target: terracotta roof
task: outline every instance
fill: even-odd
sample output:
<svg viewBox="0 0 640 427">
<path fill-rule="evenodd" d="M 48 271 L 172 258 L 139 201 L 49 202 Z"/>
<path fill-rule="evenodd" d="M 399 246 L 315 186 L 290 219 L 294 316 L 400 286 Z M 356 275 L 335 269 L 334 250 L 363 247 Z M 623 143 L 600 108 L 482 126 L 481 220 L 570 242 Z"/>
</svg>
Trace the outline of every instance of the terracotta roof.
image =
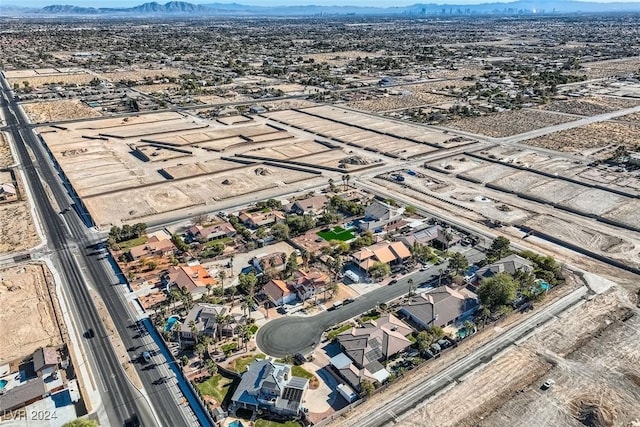
<svg viewBox="0 0 640 427">
<path fill-rule="evenodd" d="M 403 259 L 411 257 L 411 253 L 409 249 L 404 243 L 397 241 L 398 242 L 393 242 L 389 245 L 390 249 L 394 252 L 397 257 Z"/>
<path fill-rule="evenodd" d="M 169 281 L 175 284 L 181 288 L 186 288 L 190 291 L 199 288 L 205 287 L 208 285 L 213 285 L 217 283 L 210 275 L 206 269 L 200 265 L 195 265 L 191 266 L 172 266 L 168 269 Z"/>
</svg>

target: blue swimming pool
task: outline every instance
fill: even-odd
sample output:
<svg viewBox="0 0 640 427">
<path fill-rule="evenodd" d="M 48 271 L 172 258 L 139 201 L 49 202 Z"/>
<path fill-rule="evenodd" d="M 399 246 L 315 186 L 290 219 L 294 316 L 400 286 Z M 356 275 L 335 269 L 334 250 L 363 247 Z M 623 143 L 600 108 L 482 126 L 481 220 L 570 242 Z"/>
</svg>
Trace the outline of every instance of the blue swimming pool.
<svg viewBox="0 0 640 427">
<path fill-rule="evenodd" d="M 7 385 L 8 381 L 3 379 L 1 379 L 0 382 L 0 389 L 6 388 L 4 387 Z"/>
<path fill-rule="evenodd" d="M 551 289 L 551 285 L 547 282 L 543 280 L 539 280 L 539 284 L 541 288 L 543 291 L 547 291 Z"/>
<path fill-rule="evenodd" d="M 172 316 L 170 317 L 169 317 L 165 326 L 164 329 L 165 332 L 169 331 L 173 328 L 175 324 L 178 320 L 178 317 L 176 316 Z"/>
<path fill-rule="evenodd" d="M 229 427 L 244 427 L 242 422 L 241 422 L 238 420 L 233 420 L 229 425 Z"/>
</svg>

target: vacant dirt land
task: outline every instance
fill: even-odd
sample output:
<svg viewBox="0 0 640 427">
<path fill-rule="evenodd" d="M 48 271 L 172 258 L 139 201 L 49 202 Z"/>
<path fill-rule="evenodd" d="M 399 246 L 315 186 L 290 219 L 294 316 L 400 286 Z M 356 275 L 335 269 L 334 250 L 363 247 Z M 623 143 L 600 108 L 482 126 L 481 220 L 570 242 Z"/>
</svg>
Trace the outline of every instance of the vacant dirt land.
<svg viewBox="0 0 640 427">
<path fill-rule="evenodd" d="M 30 213 L 28 201 L 18 201 L 5 204 L 0 204 L 0 218 L 3 218 L 0 222 L 0 253 L 22 251 L 36 246 L 40 241 L 38 236 Z"/>
<path fill-rule="evenodd" d="M 52 121 L 71 120 L 92 117 L 98 117 L 102 115 L 99 112 L 78 100 L 61 100 L 59 101 L 47 101 L 23 104 L 23 108 L 25 112 L 30 118 L 32 122 L 37 123 Z"/>
<path fill-rule="evenodd" d="M 52 301 L 49 289 L 54 296 L 52 278 L 48 269 L 42 265 L 34 264 L 0 270 L 0 307 L 0 334 L 2 341 L 0 348 L 0 362 L 5 362 L 28 355 L 37 349 L 44 346 L 54 346 L 63 343 L 56 319 L 54 306 L 58 306 L 57 300 Z"/>
<path fill-rule="evenodd" d="M 603 78 L 617 76 L 622 76 L 632 74 L 640 69 L 640 57 L 636 57 L 632 58 L 629 58 L 595 62 L 587 63 L 583 63 L 581 68 L 574 74 L 581 75 L 586 75 L 588 79 Z"/>
<path fill-rule="evenodd" d="M 528 109 L 523 109 L 476 117 L 462 118 L 448 123 L 447 126 L 453 129 L 457 129 L 476 134 L 500 138 L 528 132 L 537 129 L 556 125 L 576 120 L 570 117 Z"/>
<path fill-rule="evenodd" d="M 617 146 L 622 145 L 632 149 L 637 146 L 640 139 L 640 126 L 631 124 L 611 122 L 599 122 L 580 127 L 557 132 L 525 141 L 527 144 L 540 147 L 566 152 L 571 152 L 602 159 L 608 158 Z"/>
<path fill-rule="evenodd" d="M 38 88 L 50 85 L 87 85 L 95 76 L 91 74 L 82 72 L 83 73 L 59 73 L 48 75 L 44 75 L 16 78 L 10 78 L 8 79 L 11 86 L 17 84 L 23 87 L 25 82 L 32 88 Z"/>
<path fill-rule="evenodd" d="M 544 326 L 529 340 L 511 349 L 449 390 L 436 397 L 412 413 L 406 415 L 400 426 L 422 426 L 427 425 L 450 426 L 536 426 L 543 425 L 566 426 L 579 426 L 582 420 L 591 421 L 583 425 L 594 426 L 630 425 L 640 411 L 640 386 L 632 380 L 638 376 L 637 357 L 640 346 L 637 316 L 626 324 L 620 321 L 629 312 L 623 297 L 615 291 L 594 298 Z M 539 386 L 547 377 L 553 378 L 559 383 L 548 391 L 540 391 Z M 589 413 L 597 414 L 592 418 Z"/>
<path fill-rule="evenodd" d="M 184 70 L 173 68 L 166 68 L 162 69 L 148 69 L 126 70 L 121 70 L 112 72 L 100 73 L 105 79 L 116 82 L 123 80 L 129 80 L 137 82 L 145 79 L 160 80 L 165 77 L 177 77 L 183 74 L 188 74 L 188 72 Z"/>
<path fill-rule="evenodd" d="M 585 98 L 553 101 L 539 108 L 545 110 L 577 115 L 590 116 L 598 115 L 607 113 L 636 106 L 640 104 L 640 100 L 628 99 L 615 97 L 599 96 L 590 96 Z"/>
<path fill-rule="evenodd" d="M 387 94 L 380 96 L 375 96 L 371 99 L 350 102 L 346 105 L 350 107 L 367 111 L 380 112 L 391 110 L 410 108 L 420 106 L 438 104 L 453 101 L 453 98 L 437 94 L 422 92 L 415 93 L 404 90 L 397 94 Z"/>
<path fill-rule="evenodd" d="M 632 122 L 636 122 L 640 123 L 640 113 L 633 113 L 628 115 L 627 115 L 620 118 L 619 120 L 629 121 Z"/>
<path fill-rule="evenodd" d="M 8 141 L 4 133 L 0 132 L 0 168 L 6 167 L 14 163 L 14 161 Z"/>
</svg>

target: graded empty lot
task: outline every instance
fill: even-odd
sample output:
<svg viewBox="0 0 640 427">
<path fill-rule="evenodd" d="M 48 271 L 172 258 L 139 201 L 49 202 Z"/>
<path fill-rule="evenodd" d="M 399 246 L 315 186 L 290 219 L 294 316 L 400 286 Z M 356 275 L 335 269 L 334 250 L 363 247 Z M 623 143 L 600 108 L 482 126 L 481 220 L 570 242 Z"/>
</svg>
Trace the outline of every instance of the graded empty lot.
<svg viewBox="0 0 640 427">
<path fill-rule="evenodd" d="M 80 86 L 88 84 L 96 76 L 81 69 L 47 69 L 43 70 L 27 70 L 15 72 L 7 71 L 5 74 L 11 87 L 16 84 L 22 87 L 30 87 L 35 89 L 50 85 L 78 85 Z"/>
<path fill-rule="evenodd" d="M 414 93 L 403 88 L 398 94 L 386 94 L 381 96 L 373 95 L 372 99 L 361 100 L 357 101 L 352 101 L 347 104 L 349 107 L 374 112 L 380 112 L 430 105 L 438 104 L 452 101 L 453 98 L 428 92 L 420 92 Z"/>
<path fill-rule="evenodd" d="M 461 130 L 475 134 L 499 138 L 515 135 L 576 120 L 572 117 L 541 111 L 529 109 L 522 109 L 475 117 L 463 118 L 446 123 L 448 128 Z"/>
<path fill-rule="evenodd" d="M 618 145 L 623 145 L 632 150 L 639 145 L 640 137 L 640 125 L 614 122 L 599 122 L 584 126 L 556 132 L 543 136 L 523 141 L 527 144 L 559 151 L 576 153 L 600 159 L 605 159 L 609 157 Z"/>
<path fill-rule="evenodd" d="M 434 152 L 441 148 L 471 144 L 475 142 L 465 138 L 452 136 L 437 130 L 395 122 L 352 111 L 326 106 L 321 106 L 297 110 L 279 111 L 265 114 L 265 116 L 283 123 L 345 144 L 394 157 L 409 158 L 417 157 Z"/>
<path fill-rule="evenodd" d="M 4 168 L 14 163 L 13 157 L 11 151 L 7 138 L 3 132 L 0 132 L 0 168 Z"/>
<path fill-rule="evenodd" d="M 98 117 L 102 115 L 95 109 L 78 100 L 60 100 L 58 101 L 46 101 L 22 104 L 23 109 L 33 123 L 39 123 L 51 121 L 71 120 L 92 117 Z"/>
<path fill-rule="evenodd" d="M 611 60 L 585 63 L 581 64 L 581 68 L 575 73 L 578 75 L 586 75 L 588 79 L 605 78 L 609 77 L 622 76 L 632 74 L 640 69 L 640 57 L 635 57 L 631 58 L 617 59 Z"/>
<path fill-rule="evenodd" d="M 405 415 L 397 425 L 405 427 L 430 425 L 445 426 L 559 426 L 592 427 L 631 426 L 640 421 L 640 391 L 638 363 L 640 348 L 640 319 L 638 315 L 625 322 L 621 321 L 630 313 L 623 296 L 611 291 L 586 302 L 538 329 L 537 333 L 526 341 L 505 351 L 501 356 L 467 376 L 464 381 L 430 400 L 411 413 Z M 553 378 L 557 383 L 546 392 L 539 388 L 546 378 Z"/>
<path fill-rule="evenodd" d="M 161 69 L 125 69 L 102 73 L 101 76 L 105 79 L 116 82 L 123 80 L 127 80 L 136 82 L 147 79 L 159 81 L 166 77 L 177 77 L 183 74 L 188 74 L 188 71 L 174 68 L 163 68 Z"/>
<path fill-rule="evenodd" d="M 57 300 L 52 301 L 51 294 L 55 296 L 51 274 L 45 266 L 37 264 L 32 264 L 4 269 L 0 269 L 0 324 L 0 334 L 2 341 L 0 348 L 0 362 L 6 362 L 21 357 L 27 356 L 37 349 L 44 346 L 54 346 L 62 344 L 62 340 L 55 314 L 57 305 Z"/>
<path fill-rule="evenodd" d="M 640 104 L 640 100 L 607 96 L 589 96 L 583 98 L 553 101 L 540 107 L 540 109 L 557 112 L 585 116 L 591 116 L 603 114 L 623 109 L 635 107 Z"/>
<path fill-rule="evenodd" d="M 97 225 L 102 226 L 143 219 L 168 212 L 212 204 L 216 201 L 251 194 L 261 190 L 282 188 L 284 194 L 288 185 L 318 176 L 308 172 L 271 165 L 263 165 L 261 160 L 234 159 L 234 155 L 245 153 L 260 147 L 264 149 L 290 143 L 291 153 L 296 152 L 297 143 L 303 148 L 311 145 L 316 147 L 315 151 L 301 150 L 300 155 L 311 155 L 328 149 L 323 145 L 299 138 L 267 124 L 263 118 L 238 125 L 225 125 L 175 113 L 158 113 L 122 118 L 108 118 L 87 122 L 67 123 L 64 128 L 43 127 L 39 129 L 49 148 L 88 209 Z"/>
<path fill-rule="evenodd" d="M 17 201 L 0 205 L 0 241 L 0 253 L 19 251 L 29 249 L 37 245 L 40 241 L 33 222 L 27 201 Z"/>
</svg>

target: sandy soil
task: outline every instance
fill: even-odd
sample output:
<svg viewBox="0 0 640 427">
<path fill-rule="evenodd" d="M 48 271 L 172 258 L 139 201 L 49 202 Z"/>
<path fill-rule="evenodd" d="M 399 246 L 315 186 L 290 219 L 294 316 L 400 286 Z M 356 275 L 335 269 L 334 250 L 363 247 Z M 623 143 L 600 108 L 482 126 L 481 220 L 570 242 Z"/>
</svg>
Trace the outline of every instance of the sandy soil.
<svg viewBox="0 0 640 427">
<path fill-rule="evenodd" d="M 587 63 L 583 63 L 581 68 L 574 74 L 581 75 L 586 74 L 587 78 L 591 79 L 618 76 L 623 76 L 637 72 L 640 67 L 640 58 L 636 57 L 632 58 L 620 59 Z"/>
<path fill-rule="evenodd" d="M 82 73 L 66 74 L 60 73 L 46 76 L 38 76 L 9 79 L 9 84 L 12 86 L 17 83 L 22 87 L 24 82 L 28 82 L 29 86 L 33 88 L 38 88 L 49 85 L 86 85 L 96 76 L 86 73 Z"/>
<path fill-rule="evenodd" d="M 409 108 L 426 105 L 430 105 L 453 101 L 454 99 L 441 95 L 424 92 L 419 92 L 415 93 L 408 91 L 402 91 L 400 94 L 383 96 L 365 100 L 349 102 L 347 105 L 353 108 L 375 112 L 380 112 L 384 111 Z"/>
<path fill-rule="evenodd" d="M 0 334 L 2 341 L 0 348 L 0 362 L 7 362 L 16 358 L 26 356 L 41 347 L 49 345 L 53 346 L 61 344 L 63 340 L 54 313 L 54 303 L 57 307 L 57 301 L 52 301 L 48 287 L 53 287 L 53 280 L 47 268 L 41 265 L 34 264 L 0 270 L 0 317 Z"/>
<path fill-rule="evenodd" d="M 610 122 L 599 122 L 580 127 L 557 132 L 525 141 L 527 144 L 559 151 L 579 153 L 604 159 L 610 156 L 612 150 L 619 145 L 624 145 L 631 148 L 637 146 L 640 139 L 640 126 L 636 125 Z"/>
<path fill-rule="evenodd" d="M 590 116 L 598 115 L 636 106 L 640 104 L 640 100 L 626 99 L 613 97 L 599 96 L 590 96 L 578 99 L 571 99 L 563 101 L 553 101 L 540 107 L 541 109 L 571 114 Z"/>
<path fill-rule="evenodd" d="M 627 115 L 620 118 L 622 120 L 634 122 L 640 122 L 640 113 L 633 113 L 628 115 Z"/>
<path fill-rule="evenodd" d="M 62 100 L 58 101 L 46 101 L 34 103 L 22 104 L 24 110 L 29 116 L 32 122 L 40 123 L 42 122 L 78 119 L 90 117 L 98 117 L 102 115 L 99 112 L 78 100 Z"/>
<path fill-rule="evenodd" d="M 182 74 L 188 74 L 188 72 L 184 70 L 172 68 L 166 68 L 164 69 L 149 69 L 127 70 L 103 73 L 101 75 L 106 79 L 113 81 L 127 80 L 138 81 L 145 79 L 146 77 L 159 80 L 163 77 L 177 77 Z"/>
<path fill-rule="evenodd" d="M 14 161 L 8 141 L 4 133 L 0 132 L 0 168 L 6 167 L 14 163 Z"/>
<path fill-rule="evenodd" d="M 4 204 L 0 204 L 0 240 L 0 253 L 26 250 L 37 245 L 40 241 L 30 214 L 29 205 L 25 200 Z"/>
<path fill-rule="evenodd" d="M 174 84 L 154 84 L 150 85 L 142 85 L 134 87 L 139 91 L 147 93 L 162 92 L 167 91 L 169 92 L 173 90 L 178 89 L 178 86 Z"/>
<path fill-rule="evenodd" d="M 571 421 L 572 402 L 582 393 L 595 397 L 597 401 L 611 401 L 603 404 L 611 410 L 633 413 L 633 409 L 626 404 L 616 408 L 614 404 L 617 399 L 609 393 L 610 388 L 598 384 L 597 376 L 611 377 L 612 370 L 625 369 L 637 358 L 638 344 L 638 329 L 610 346 L 598 346 L 599 339 L 594 339 L 615 320 L 621 318 L 626 311 L 624 304 L 614 292 L 597 297 L 562 316 L 539 330 L 537 334 L 520 346 L 514 347 L 482 369 L 473 373 L 461 383 L 406 416 L 400 426 L 436 425 L 440 426 L 513 425 L 580 425 Z M 593 376 L 591 383 L 594 389 L 590 394 L 586 389 L 569 391 L 559 384 L 547 394 L 566 393 L 564 405 L 551 404 L 535 390 L 553 365 L 558 365 L 547 375 L 579 385 L 581 379 Z M 526 393 L 536 400 L 529 407 L 503 403 L 508 399 L 518 399 L 521 391 L 530 385 Z M 584 367 L 569 361 L 575 357 L 571 354 L 589 343 L 575 355 L 583 354 Z M 594 357 L 590 347 L 598 348 L 600 354 L 609 353 L 608 359 L 612 364 Z M 542 413 L 533 418 L 526 412 L 534 407 Z M 618 391 L 618 395 L 633 396 L 633 391 Z M 503 413 L 511 422 L 496 422 Z M 636 399 L 632 406 L 638 409 L 637 394 L 640 390 L 636 388 Z M 494 416 L 486 417 L 500 407 L 503 407 Z M 625 348 L 616 348 L 619 344 Z M 624 422 L 617 425 L 628 425 Z"/>
<path fill-rule="evenodd" d="M 576 120 L 571 117 L 542 112 L 536 110 L 522 109 L 477 117 L 463 118 L 448 123 L 447 126 L 454 129 L 458 129 L 476 134 L 484 135 L 492 137 L 505 137 L 527 132 L 537 129 L 556 125 Z"/>
</svg>

